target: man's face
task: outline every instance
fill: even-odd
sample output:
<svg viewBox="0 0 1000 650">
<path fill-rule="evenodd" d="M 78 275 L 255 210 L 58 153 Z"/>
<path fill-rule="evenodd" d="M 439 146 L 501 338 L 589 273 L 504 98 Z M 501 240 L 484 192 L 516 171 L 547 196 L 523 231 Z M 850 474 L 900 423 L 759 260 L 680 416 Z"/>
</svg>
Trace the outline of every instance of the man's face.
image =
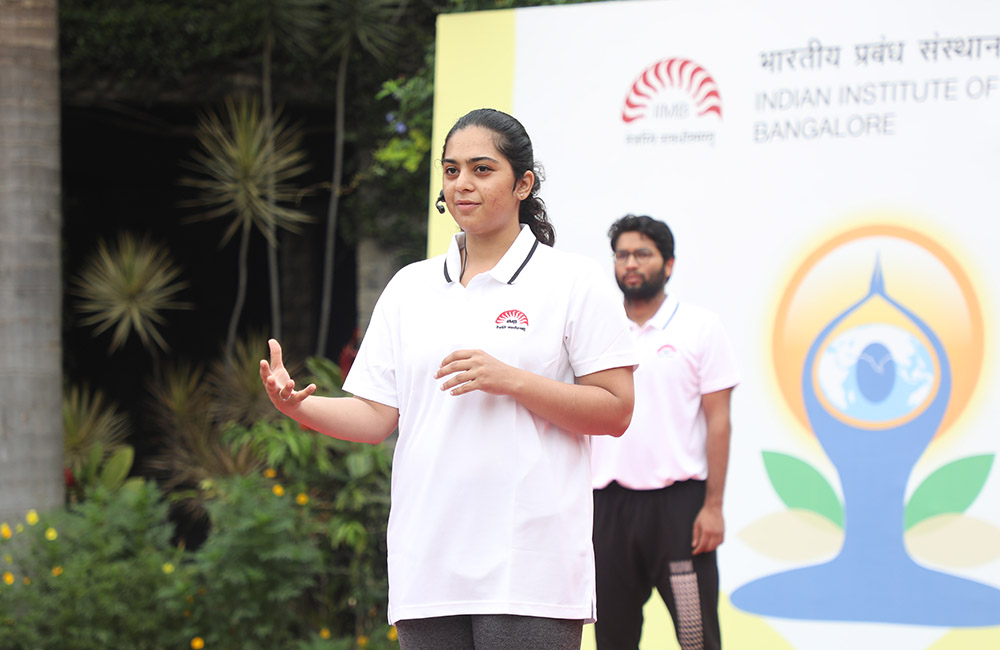
<svg viewBox="0 0 1000 650">
<path fill-rule="evenodd" d="M 617 282 L 626 299 L 642 301 L 650 300 L 662 292 L 672 270 L 674 259 L 665 261 L 653 241 L 642 233 L 636 232 L 624 232 L 618 238 L 615 249 L 615 274 Z"/>
</svg>

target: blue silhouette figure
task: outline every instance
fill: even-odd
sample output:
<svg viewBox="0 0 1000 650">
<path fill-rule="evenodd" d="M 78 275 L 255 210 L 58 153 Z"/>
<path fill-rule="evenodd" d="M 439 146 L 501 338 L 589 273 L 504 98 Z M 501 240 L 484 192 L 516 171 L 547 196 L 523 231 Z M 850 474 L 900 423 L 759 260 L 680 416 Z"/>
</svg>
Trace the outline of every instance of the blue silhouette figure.
<svg viewBox="0 0 1000 650">
<path fill-rule="evenodd" d="M 947 353 L 936 335 L 920 318 L 886 294 L 880 263 L 877 259 L 868 294 L 829 323 L 811 344 L 803 368 L 802 385 L 805 408 L 812 429 L 838 471 L 843 491 L 845 540 L 839 554 L 827 563 L 772 575 L 751 582 L 734 591 L 730 600 L 740 609 L 757 614 L 798 619 L 858 621 L 958 627 L 1000 625 L 1000 589 L 922 567 L 911 559 L 903 543 L 906 482 L 915 464 L 938 430 L 949 401 L 952 383 Z M 863 308 L 887 303 L 908 327 L 864 319 Z M 867 337 L 893 340 L 871 340 L 853 359 L 853 368 L 838 368 L 835 363 Z M 816 372 L 818 363 L 826 363 L 837 372 L 819 377 Z M 908 351 L 907 358 L 894 358 L 894 349 Z M 855 345 L 835 346 L 838 342 L 850 342 L 853 335 Z M 817 394 L 817 383 L 826 403 Z M 839 334 L 828 342 L 835 329 Z"/>
</svg>

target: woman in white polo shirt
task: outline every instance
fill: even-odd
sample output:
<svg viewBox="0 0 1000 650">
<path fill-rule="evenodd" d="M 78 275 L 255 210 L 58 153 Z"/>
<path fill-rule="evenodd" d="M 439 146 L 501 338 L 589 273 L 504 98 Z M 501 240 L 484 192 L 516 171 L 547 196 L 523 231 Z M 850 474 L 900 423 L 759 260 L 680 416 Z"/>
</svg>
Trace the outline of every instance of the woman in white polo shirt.
<svg viewBox="0 0 1000 650">
<path fill-rule="evenodd" d="M 621 435 L 630 421 L 633 402 L 632 370 L 637 359 L 619 295 L 595 261 L 551 248 L 555 236 L 538 193 L 539 181 L 529 137 L 517 119 L 498 111 L 481 108 L 462 117 L 447 135 L 442 153 L 443 189 L 440 197 L 461 229 L 445 255 L 409 265 L 395 274 L 380 298 L 344 388 L 355 397 L 329 398 L 314 395 L 314 384 L 298 390 L 283 365 L 279 343 L 270 340 L 271 362 L 261 361 L 261 377 L 272 402 L 283 413 L 321 433 L 348 440 L 379 443 L 399 427 L 393 463 L 391 512 L 388 527 L 389 615 L 404 650 L 578 650 L 583 624 L 595 618 L 589 435 Z"/>
</svg>

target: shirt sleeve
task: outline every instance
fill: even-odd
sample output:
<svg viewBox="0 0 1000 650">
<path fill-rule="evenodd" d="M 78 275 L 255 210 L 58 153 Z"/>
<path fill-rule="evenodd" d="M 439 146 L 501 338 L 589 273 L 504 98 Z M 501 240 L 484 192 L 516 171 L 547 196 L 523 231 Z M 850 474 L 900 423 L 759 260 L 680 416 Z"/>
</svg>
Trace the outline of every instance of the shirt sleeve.
<svg viewBox="0 0 1000 650">
<path fill-rule="evenodd" d="M 736 386 L 740 381 L 739 371 L 732 345 L 719 317 L 713 313 L 708 313 L 703 333 L 703 338 L 699 364 L 699 376 L 702 394 L 710 393 Z"/>
<path fill-rule="evenodd" d="M 354 395 L 396 408 L 400 407 L 396 371 L 397 363 L 396 326 L 398 319 L 397 301 L 393 298 L 397 282 L 390 281 L 376 303 L 369 325 L 365 333 L 357 355 L 344 382 L 344 390 Z"/>
<path fill-rule="evenodd" d="M 564 340 L 568 353 L 570 363 L 577 377 L 616 367 L 636 367 L 640 360 L 624 309 L 622 295 L 608 277 L 602 273 L 594 261 L 581 256 L 579 270 L 572 285 L 564 334 Z"/>
</svg>

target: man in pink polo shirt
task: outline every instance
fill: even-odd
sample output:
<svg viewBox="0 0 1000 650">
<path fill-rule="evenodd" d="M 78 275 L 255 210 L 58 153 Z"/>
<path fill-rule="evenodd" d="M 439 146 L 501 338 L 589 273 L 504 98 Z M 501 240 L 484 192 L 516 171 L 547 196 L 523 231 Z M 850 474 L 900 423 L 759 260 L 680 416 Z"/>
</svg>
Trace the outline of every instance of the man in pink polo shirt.
<svg viewBox="0 0 1000 650">
<path fill-rule="evenodd" d="M 734 353 L 716 314 L 681 301 L 664 291 L 674 264 L 674 240 L 668 225 L 647 216 L 627 215 L 614 223 L 609 232 L 615 263 L 615 272 L 640 355 L 640 363 L 634 375 L 635 405 L 631 424 L 621 439 L 592 439 L 592 477 L 595 509 L 594 530 L 598 616 L 595 632 L 598 650 L 637 650 L 643 622 L 642 608 L 655 586 L 669 609 L 682 650 L 709 650 L 721 648 L 718 614 L 718 573 L 715 550 L 724 538 L 723 494 L 729 451 L 731 392 L 739 380 Z"/>
</svg>

